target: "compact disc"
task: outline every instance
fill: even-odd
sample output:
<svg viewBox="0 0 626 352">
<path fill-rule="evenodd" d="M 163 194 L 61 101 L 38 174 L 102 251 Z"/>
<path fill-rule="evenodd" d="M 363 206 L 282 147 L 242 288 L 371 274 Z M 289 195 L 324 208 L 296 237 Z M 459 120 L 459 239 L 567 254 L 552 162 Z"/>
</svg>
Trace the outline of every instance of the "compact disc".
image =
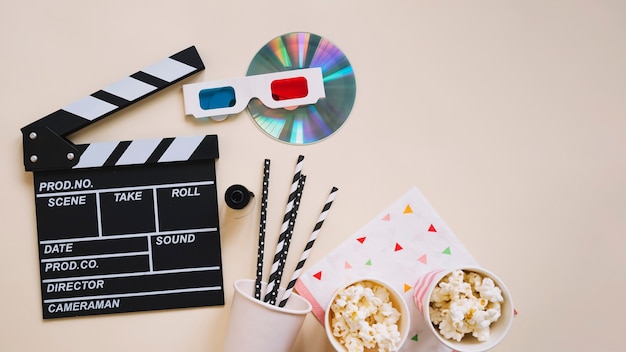
<svg viewBox="0 0 626 352">
<path fill-rule="evenodd" d="M 319 100 L 314 104 L 288 108 L 269 109 L 258 100 L 254 98 L 248 105 L 248 110 L 256 124 L 267 134 L 273 138 L 291 144 L 308 144 L 323 140 L 337 131 L 345 122 L 351 111 L 355 100 L 356 88 L 354 73 L 351 64 L 341 50 L 328 40 L 312 33 L 302 32 L 295 32 L 282 35 L 273 39 L 258 51 L 248 68 L 247 75 L 253 75 L 305 68 L 318 67 L 322 69 L 323 82 L 326 97 Z"/>
</svg>

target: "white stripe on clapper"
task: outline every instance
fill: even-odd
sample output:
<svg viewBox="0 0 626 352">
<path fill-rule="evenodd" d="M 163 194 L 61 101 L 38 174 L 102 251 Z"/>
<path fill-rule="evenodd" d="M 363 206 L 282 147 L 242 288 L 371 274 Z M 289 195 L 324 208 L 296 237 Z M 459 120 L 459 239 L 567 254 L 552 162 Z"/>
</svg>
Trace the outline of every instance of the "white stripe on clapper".
<svg viewBox="0 0 626 352">
<path fill-rule="evenodd" d="M 80 168 L 97 167 L 102 166 L 120 142 L 102 142 L 100 143 L 96 143 L 90 144 L 80 157 L 79 162 L 72 168 Z"/>
<path fill-rule="evenodd" d="M 118 108 L 118 106 L 112 104 L 99 99 L 89 95 L 63 108 L 63 110 L 67 111 L 71 113 L 79 116 L 90 121 L 100 117 L 105 114 Z"/>
<path fill-rule="evenodd" d="M 184 161 L 188 160 L 203 140 L 205 136 L 194 136 L 190 137 L 178 137 L 174 139 L 172 143 L 164 153 L 158 161 L 159 162 L 165 162 Z"/>
<path fill-rule="evenodd" d="M 140 164 L 144 164 L 157 147 L 162 140 L 163 139 L 151 139 L 147 140 L 143 140 L 133 141 L 131 143 L 116 163 L 115 165 L 125 165 Z"/>
<path fill-rule="evenodd" d="M 131 77 L 127 77 L 123 79 L 110 85 L 102 90 L 114 95 L 125 99 L 131 102 L 157 89 L 156 87 Z"/>
<path fill-rule="evenodd" d="M 168 82 L 171 82 L 179 78 L 196 70 L 196 68 L 170 58 L 166 58 L 140 71 L 142 71 L 151 75 L 159 78 Z"/>
</svg>

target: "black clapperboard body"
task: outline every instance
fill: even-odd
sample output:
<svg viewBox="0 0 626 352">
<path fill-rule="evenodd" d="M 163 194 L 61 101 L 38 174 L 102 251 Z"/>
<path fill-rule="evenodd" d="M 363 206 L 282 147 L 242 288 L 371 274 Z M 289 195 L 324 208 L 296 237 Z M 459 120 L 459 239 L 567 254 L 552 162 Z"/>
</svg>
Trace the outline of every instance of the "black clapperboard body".
<svg viewBox="0 0 626 352">
<path fill-rule="evenodd" d="M 24 163 L 26 170 L 33 172 L 40 266 L 43 319 L 90 315 L 204 306 L 223 305 L 224 299 L 216 182 L 215 159 L 219 157 L 217 135 L 74 145 L 66 136 L 204 69 L 196 48 L 192 46 L 57 111 L 23 128 Z"/>
</svg>

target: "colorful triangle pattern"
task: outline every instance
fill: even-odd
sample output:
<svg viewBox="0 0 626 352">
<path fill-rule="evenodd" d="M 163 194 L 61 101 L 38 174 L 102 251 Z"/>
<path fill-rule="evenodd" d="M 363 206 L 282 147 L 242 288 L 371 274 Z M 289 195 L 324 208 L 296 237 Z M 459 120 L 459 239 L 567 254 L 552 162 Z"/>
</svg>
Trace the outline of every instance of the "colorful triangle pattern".
<svg viewBox="0 0 626 352">
<path fill-rule="evenodd" d="M 449 239 L 454 239 L 454 235 L 436 215 L 431 213 L 430 209 L 420 201 L 413 201 L 407 198 L 375 217 L 375 221 L 355 234 L 341 248 L 343 252 L 331 255 L 328 262 L 322 261 L 316 269 L 311 270 L 303 279 L 309 281 L 306 285 L 318 290 L 321 298 L 344 275 L 348 275 L 368 273 L 374 274 L 387 273 L 394 269 L 388 267 L 387 262 L 404 260 L 417 271 L 428 271 L 432 265 L 438 265 L 437 261 L 449 264 L 456 260 L 471 260 L 463 246 Z M 403 296 L 413 296 L 413 291 L 416 287 L 411 278 L 405 278 L 397 277 L 394 284 Z M 429 345 L 431 341 L 431 334 L 419 336 L 422 330 L 412 329 L 408 337 L 417 344 L 417 348 L 425 343 Z M 333 270 L 342 266 L 343 261 L 344 271 L 337 270 L 338 276 L 335 272 L 325 275 L 322 270 Z M 395 276 L 404 276 L 405 272 L 399 273 L 391 272 Z M 424 239 L 423 245 L 414 241 Z M 455 245 L 454 254 L 451 247 Z M 356 238 L 358 245 L 353 242 Z M 376 267 L 372 264 L 376 260 Z"/>
</svg>

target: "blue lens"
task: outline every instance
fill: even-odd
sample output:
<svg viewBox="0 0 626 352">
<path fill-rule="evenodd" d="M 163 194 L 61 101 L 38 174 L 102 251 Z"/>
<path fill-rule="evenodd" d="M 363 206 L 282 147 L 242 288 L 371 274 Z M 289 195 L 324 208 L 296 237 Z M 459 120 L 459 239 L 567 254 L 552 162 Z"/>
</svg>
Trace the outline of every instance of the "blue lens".
<svg viewBox="0 0 626 352">
<path fill-rule="evenodd" d="M 199 92 L 199 97 L 200 107 L 205 110 L 217 109 L 222 108 L 230 107 L 234 106 L 236 102 L 235 93 L 234 89 L 231 87 L 222 87 L 218 88 L 204 89 Z"/>
</svg>

